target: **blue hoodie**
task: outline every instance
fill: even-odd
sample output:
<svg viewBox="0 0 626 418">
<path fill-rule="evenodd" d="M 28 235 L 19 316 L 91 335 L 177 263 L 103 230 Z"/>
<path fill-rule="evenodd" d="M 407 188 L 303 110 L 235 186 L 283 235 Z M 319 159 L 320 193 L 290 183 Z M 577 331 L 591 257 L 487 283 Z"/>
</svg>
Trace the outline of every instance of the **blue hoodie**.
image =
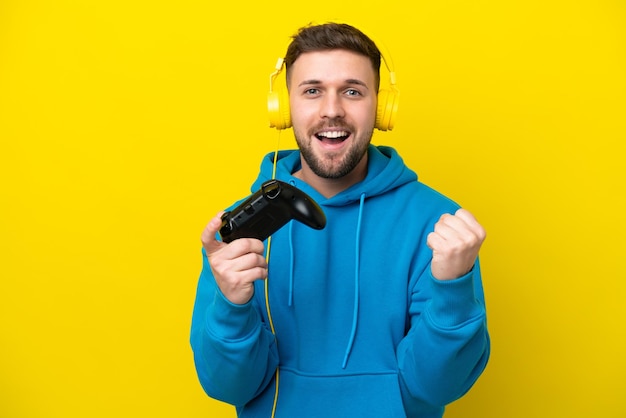
<svg viewBox="0 0 626 418">
<path fill-rule="evenodd" d="M 301 168 L 299 151 L 280 151 L 275 178 L 295 185 L 319 203 L 327 217 L 327 227 L 319 232 L 295 221 L 290 222 L 272 236 L 269 263 L 269 305 L 276 335 L 270 331 L 266 307 L 264 281 L 255 281 L 255 295 L 249 303 L 238 305 L 229 302 L 217 288 L 205 253 L 192 320 L 191 342 L 200 383 L 209 396 L 235 405 L 240 417 L 270 417 L 276 390 L 276 368 L 279 377 L 276 417 L 300 418 L 311 417 L 442 417 L 445 406 L 467 392 L 485 368 L 490 349 L 479 263 L 466 276 L 450 281 L 438 281 L 430 272 L 432 252 L 426 245 L 426 238 L 442 214 L 456 212 L 458 205 L 417 180 L 417 175 L 407 167 L 393 148 L 369 145 L 368 174 L 363 181 L 328 199 L 291 174 Z M 253 192 L 272 176 L 274 154 L 268 154 L 262 162 L 260 175 L 252 187 Z"/>
</svg>

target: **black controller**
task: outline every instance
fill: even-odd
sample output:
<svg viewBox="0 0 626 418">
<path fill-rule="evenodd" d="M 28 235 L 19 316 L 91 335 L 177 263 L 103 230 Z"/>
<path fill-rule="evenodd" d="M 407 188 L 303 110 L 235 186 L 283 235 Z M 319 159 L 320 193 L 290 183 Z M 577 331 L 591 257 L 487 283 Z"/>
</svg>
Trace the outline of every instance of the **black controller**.
<svg viewBox="0 0 626 418">
<path fill-rule="evenodd" d="M 312 228 L 320 230 L 326 226 L 326 217 L 319 205 L 310 197 L 302 191 L 287 183 L 275 179 L 264 182 L 259 190 L 252 195 L 234 209 L 222 214 L 222 224 L 219 231 L 222 241 L 228 243 L 239 238 L 256 238 L 263 241 L 291 220 L 296 220 Z"/>
</svg>

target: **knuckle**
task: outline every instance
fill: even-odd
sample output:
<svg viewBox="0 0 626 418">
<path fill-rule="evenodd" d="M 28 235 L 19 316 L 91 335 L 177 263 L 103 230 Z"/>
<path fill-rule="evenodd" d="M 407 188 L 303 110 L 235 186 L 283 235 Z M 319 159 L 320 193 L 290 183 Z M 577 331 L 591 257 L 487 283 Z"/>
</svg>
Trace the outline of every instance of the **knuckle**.
<svg viewBox="0 0 626 418">
<path fill-rule="evenodd" d="M 219 263 L 213 263 L 211 266 L 216 276 L 224 277 L 227 276 L 228 270 L 226 267 Z"/>
</svg>

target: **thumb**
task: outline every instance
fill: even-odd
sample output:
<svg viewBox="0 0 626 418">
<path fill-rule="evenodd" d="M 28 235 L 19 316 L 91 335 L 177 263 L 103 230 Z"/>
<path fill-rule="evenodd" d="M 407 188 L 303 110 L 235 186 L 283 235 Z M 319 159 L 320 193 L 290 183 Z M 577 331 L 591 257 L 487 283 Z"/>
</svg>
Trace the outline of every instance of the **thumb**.
<svg viewBox="0 0 626 418">
<path fill-rule="evenodd" d="M 216 239 L 216 235 L 221 226 L 222 222 L 221 216 L 225 213 L 222 211 L 209 221 L 209 222 L 202 233 L 201 237 L 201 241 L 204 248 L 208 256 L 215 252 L 224 246 L 225 244 L 221 242 Z"/>
</svg>

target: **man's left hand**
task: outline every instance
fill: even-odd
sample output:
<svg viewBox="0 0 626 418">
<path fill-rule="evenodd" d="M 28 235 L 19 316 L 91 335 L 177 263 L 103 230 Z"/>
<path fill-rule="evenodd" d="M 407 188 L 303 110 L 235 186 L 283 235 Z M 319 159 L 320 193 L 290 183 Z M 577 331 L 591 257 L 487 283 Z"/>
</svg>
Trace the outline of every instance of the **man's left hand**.
<svg viewBox="0 0 626 418">
<path fill-rule="evenodd" d="M 431 270 L 434 277 L 439 280 L 449 280 L 458 278 L 468 273 L 472 268 L 476 260 L 480 248 L 486 236 L 486 232 L 471 213 L 464 209 L 458 209 L 454 215 L 444 214 L 435 225 L 434 231 L 427 236 L 427 244 L 433 251 Z"/>
</svg>

